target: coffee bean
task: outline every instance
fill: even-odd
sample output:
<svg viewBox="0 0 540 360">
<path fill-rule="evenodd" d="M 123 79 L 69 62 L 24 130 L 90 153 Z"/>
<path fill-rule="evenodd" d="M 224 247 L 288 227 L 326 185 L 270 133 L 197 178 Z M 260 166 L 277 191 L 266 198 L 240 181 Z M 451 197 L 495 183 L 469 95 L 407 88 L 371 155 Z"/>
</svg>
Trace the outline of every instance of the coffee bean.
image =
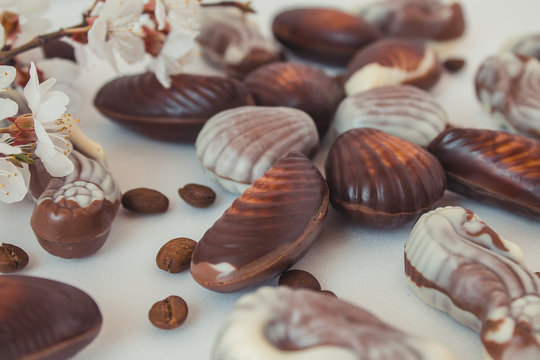
<svg viewBox="0 0 540 360">
<path fill-rule="evenodd" d="M 158 328 L 167 330 L 176 328 L 183 324 L 187 317 L 188 313 L 188 308 L 186 302 L 181 297 L 172 295 L 161 301 L 156 302 L 151 308 L 148 315 L 151 323 Z"/>
<path fill-rule="evenodd" d="M 309 289 L 317 291 L 320 291 L 321 289 L 320 283 L 318 281 L 313 275 L 306 271 L 300 270 L 290 270 L 283 273 L 280 277 L 278 281 L 278 286 L 287 286 L 293 288 L 300 288 Z"/>
<path fill-rule="evenodd" d="M 152 214 L 163 213 L 168 209 L 169 201 L 167 197 L 160 192 L 152 189 L 144 188 L 136 188 L 125 193 L 122 198 L 122 204 L 124 208 L 135 212 L 147 214 Z"/>
<path fill-rule="evenodd" d="M 216 196 L 215 192 L 210 188 L 206 186 L 197 184 L 188 184 L 179 189 L 178 192 L 181 198 L 187 203 L 192 206 L 199 208 L 205 208 L 209 206 L 214 203 Z"/>
<path fill-rule="evenodd" d="M 443 65 L 447 71 L 453 73 L 457 72 L 461 70 L 465 64 L 465 60 L 460 58 L 449 58 L 443 62 Z"/>
<path fill-rule="evenodd" d="M 156 262 L 158 267 L 163 270 L 172 273 L 178 273 L 187 270 L 190 266 L 192 254 L 196 244 L 194 240 L 187 238 L 176 238 L 169 241 L 161 247 L 156 257 Z"/>
<path fill-rule="evenodd" d="M 29 258 L 27 254 L 24 250 L 17 246 L 10 244 L 3 243 L 0 247 L 0 273 L 9 273 L 16 272 L 24 268 L 29 262 Z"/>
</svg>

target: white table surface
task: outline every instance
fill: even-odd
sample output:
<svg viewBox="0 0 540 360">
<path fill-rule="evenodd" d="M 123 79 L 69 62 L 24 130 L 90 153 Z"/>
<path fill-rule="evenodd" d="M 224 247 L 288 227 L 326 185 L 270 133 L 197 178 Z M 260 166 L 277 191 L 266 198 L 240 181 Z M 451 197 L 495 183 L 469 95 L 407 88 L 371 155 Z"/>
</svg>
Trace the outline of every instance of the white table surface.
<svg viewBox="0 0 540 360">
<path fill-rule="evenodd" d="M 126 130 L 101 116 L 93 107 L 92 102 L 96 89 L 115 75 L 109 68 L 98 62 L 83 71 L 77 86 L 82 96 L 81 107 L 76 116 L 81 118 L 81 126 L 87 135 L 100 142 L 106 150 L 109 164 L 123 191 L 138 187 L 149 187 L 159 190 L 170 198 L 170 209 L 164 214 L 148 216 L 134 214 L 120 208 L 108 241 L 101 250 L 89 258 L 70 260 L 53 257 L 39 246 L 29 225 L 34 203 L 28 199 L 14 205 L 0 204 L 1 241 L 21 246 L 29 253 L 30 263 L 20 274 L 51 278 L 77 286 L 90 294 L 98 304 L 103 314 L 103 326 L 97 338 L 77 355 L 76 359 L 155 359 L 168 358 L 196 360 L 209 358 L 213 342 L 223 320 L 239 297 L 249 291 L 231 294 L 218 294 L 202 288 L 191 277 L 189 272 L 170 274 L 158 269 L 155 263 L 156 253 L 163 244 L 174 237 L 188 237 L 198 240 L 235 198 L 205 176 L 198 161 L 192 144 L 164 143 L 148 139 Z M 479 360 L 482 356 L 478 334 L 420 301 L 406 283 L 403 271 L 403 246 L 413 225 L 394 231 L 372 230 L 349 223 L 331 208 L 322 235 L 309 252 L 295 267 L 311 271 L 320 281 L 323 288 L 333 291 L 341 298 L 371 311 L 395 326 L 446 344 L 457 359 Z M 491 127 L 489 117 L 482 109 L 474 94 L 473 76 L 481 60 L 496 52 L 508 36 L 539 30 L 540 1 L 534 0 L 463 0 L 467 23 L 467 33 L 457 45 L 455 54 L 468 60 L 462 73 L 454 75 L 446 74 L 432 91 L 448 113 L 452 124 L 473 127 Z M 533 271 L 540 271 L 540 224 L 535 221 L 446 192 L 442 205 L 458 205 L 471 209 L 504 237 L 517 243 L 524 251 L 527 263 Z M 173 294 L 182 296 L 189 305 L 189 316 L 183 327 L 170 331 L 159 330 L 148 322 L 147 313 L 153 303 Z M 279 10 L 294 3 L 298 5 L 324 5 L 350 9 L 363 1 L 272 1 L 254 0 L 253 5 L 258 11 L 259 20 L 264 32 L 270 34 L 271 19 Z M 207 209 L 194 209 L 178 198 L 177 189 L 190 182 L 209 184 L 218 194 L 214 205 Z M 59 25 L 78 24 L 80 12 L 90 4 L 90 0 L 51 0 L 54 11 L 49 16 Z M 314 162 L 322 169 L 331 138 L 327 137 Z M 196 65 L 199 72 L 205 67 Z"/>
</svg>

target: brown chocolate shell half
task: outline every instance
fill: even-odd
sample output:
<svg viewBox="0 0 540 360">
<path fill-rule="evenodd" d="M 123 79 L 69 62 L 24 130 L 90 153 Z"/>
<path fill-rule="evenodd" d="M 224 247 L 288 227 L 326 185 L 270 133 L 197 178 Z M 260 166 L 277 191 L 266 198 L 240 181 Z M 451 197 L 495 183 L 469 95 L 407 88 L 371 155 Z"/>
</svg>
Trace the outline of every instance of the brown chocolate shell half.
<svg viewBox="0 0 540 360">
<path fill-rule="evenodd" d="M 311 161 L 299 152 L 291 152 L 276 163 L 235 201 L 204 235 L 194 250 L 191 265 L 191 274 L 198 283 L 209 289 L 220 292 L 231 292 L 259 284 L 277 276 L 298 261 L 308 250 L 320 233 L 328 208 L 328 189 L 323 177 Z"/>
<path fill-rule="evenodd" d="M 325 165 L 326 177 L 330 191 L 330 200 L 333 206 L 353 220 L 363 225 L 378 228 L 396 228 L 414 220 L 424 212 L 430 210 L 442 196 L 446 187 L 444 170 L 433 155 L 421 147 L 379 130 L 368 128 L 356 128 L 348 131 L 339 136 L 332 145 Z"/>
<path fill-rule="evenodd" d="M 86 346 L 96 337 L 100 330 L 102 318 L 99 308 L 93 299 L 86 293 L 72 286 L 56 281 L 34 277 L 14 275 L 0 276 L 0 359 L 68 359 Z"/>
<path fill-rule="evenodd" d="M 432 142 L 428 148 L 439 160 L 446 172 L 449 189 L 469 197 L 519 213 L 540 219 L 540 142 L 536 140 L 522 136 L 501 131 L 477 129 L 451 128 L 442 133 Z"/>
<path fill-rule="evenodd" d="M 98 92 L 94 101 L 94 105 L 103 115 L 120 124 L 143 135 L 154 139 L 166 141 L 191 142 L 195 140 L 198 133 L 208 118 L 221 111 L 240 106 L 253 104 L 251 97 L 243 84 L 236 80 L 224 77 L 183 74 L 173 76 L 170 90 L 164 88 L 152 73 L 147 73 L 117 78 L 104 85 Z"/>
</svg>

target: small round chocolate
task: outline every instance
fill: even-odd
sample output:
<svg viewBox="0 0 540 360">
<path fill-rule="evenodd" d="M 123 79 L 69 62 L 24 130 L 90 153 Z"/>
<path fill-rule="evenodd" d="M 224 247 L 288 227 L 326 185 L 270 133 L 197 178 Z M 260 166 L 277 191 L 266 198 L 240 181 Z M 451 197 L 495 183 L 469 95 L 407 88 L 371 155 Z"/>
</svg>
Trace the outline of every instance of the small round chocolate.
<svg viewBox="0 0 540 360">
<path fill-rule="evenodd" d="M 462 69 L 465 65 L 465 60 L 461 58 L 450 58 L 446 60 L 443 63 L 444 68 L 449 72 L 454 73 L 461 71 Z"/>
<path fill-rule="evenodd" d="M 188 307 L 185 301 L 181 297 L 172 295 L 166 298 L 166 299 L 156 302 L 151 308 L 148 314 L 150 322 L 155 326 L 161 329 L 168 330 L 176 328 L 182 325 L 186 320 L 188 313 Z"/>
<path fill-rule="evenodd" d="M 0 273 L 11 273 L 16 272 L 23 269 L 28 264 L 29 260 L 28 254 L 21 248 L 11 244 L 3 243 L 0 247 Z"/>
<path fill-rule="evenodd" d="M 192 239 L 180 237 L 182 238 L 176 238 L 169 241 L 161 247 L 156 257 L 156 262 L 158 267 L 163 270 L 172 273 L 178 273 L 187 270 L 190 266 L 192 254 L 197 243 Z"/>
<path fill-rule="evenodd" d="M 209 187 L 203 185 L 197 184 L 188 184 L 178 190 L 179 195 L 185 202 L 194 207 L 201 208 L 205 208 L 213 204 L 216 197 L 216 193 Z"/>
<path fill-rule="evenodd" d="M 159 191 L 147 188 L 137 188 L 128 191 L 123 195 L 121 201 L 122 205 L 125 209 L 144 214 L 152 214 L 163 213 L 168 210 L 169 202 L 168 198 Z"/>
<path fill-rule="evenodd" d="M 321 286 L 319 282 L 312 274 L 308 272 L 303 270 L 296 269 L 294 270 L 289 270 L 283 273 L 280 277 L 278 281 L 278 286 L 286 286 L 299 289 L 300 288 L 309 289 L 317 291 L 321 291 Z"/>
</svg>

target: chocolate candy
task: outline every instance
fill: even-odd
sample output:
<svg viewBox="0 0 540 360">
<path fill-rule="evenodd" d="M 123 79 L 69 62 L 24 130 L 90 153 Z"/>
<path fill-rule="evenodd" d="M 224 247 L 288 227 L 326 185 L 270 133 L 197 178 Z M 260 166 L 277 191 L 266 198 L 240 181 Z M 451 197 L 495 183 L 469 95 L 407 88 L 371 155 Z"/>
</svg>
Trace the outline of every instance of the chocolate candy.
<svg viewBox="0 0 540 360">
<path fill-rule="evenodd" d="M 502 238 L 471 211 L 457 207 L 446 207 L 436 209 L 422 216 L 413 229 L 405 245 L 405 272 L 409 284 L 419 297 L 431 305 L 447 313 L 460 322 L 479 332 L 481 337 L 485 358 L 497 360 L 508 359 L 540 359 L 540 278 L 524 266 L 522 252 L 516 245 Z"/>
<path fill-rule="evenodd" d="M 281 107 L 265 107 L 245 106 L 221 112 L 213 117 L 205 124 L 198 137 L 195 145 L 197 156 L 208 176 L 230 191 L 240 193 L 246 189 L 279 159 L 291 151 L 299 151 L 309 156 L 313 155 L 318 147 L 319 141 L 317 130 L 313 121 L 305 112 L 296 109 Z"/>
<path fill-rule="evenodd" d="M 124 126 L 145 136 L 159 140 L 193 142 L 206 121 L 215 114 L 223 110 L 254 103 L 243 84 L 236 80 L 221 77 L 183 74 L 173 76 L 171 88 L 167 89 L 160 84 L 152 73 L 119 77 L 104 85 L 98 92 L 94 101 L 95 106 L 103 115 Z"/>
<path fill-rule="evenodd" d="M 330 191 L 330 199 L 332 206 L 353 220 L 363 225 L 378 228 L 392 228 L 401 226 L 415 219 L 422 213 L 431 209 L 442 196 L 446 187 L 444 171 L 434 156 L 421 147 L 376 129 L 366 128 L 359 128 L 348 131 L 337 138 L 330 149 L 325 165 L 326 177 Z"/>
<path fill-rule="evenodd" d="M 432 142 L 428 148 L 439 160 L 446 172 L 449 189 L 470 197 L 523 214 L 540 218 L 540 142 L 529 138 L 500 131 L 480 129 L 471 129 L 451 128 L 442 133 Z"/>
<path fill-rule="evenodd" d="M 33 196 L 37 198 L 37 202 L 32 214 L 30 224 L 41 246 L 51 254 L 65 258 L 78 258 L 88 256 L 99 250 L 106 240 L 120 204 L 121 194 L 118 185 L 105 165 L 95 160 L 89 158 L 74 150 L 70 156 L 75 166 L 74 172 L 62 178 L 51 178 L 39 160 L 30 167 L 32 174 L 30 188 Z"/>
<path fill-rule="evenodd" d="M 437 54 L 422 41 L 406 39 L 389 38 L 377 41 L 365 47 L 357 52 L 347 66 L 347 71 L 345 75 L 345 90 L 348 95 L 378 87 L 390 85 L 410 84 L 427 90 L 432 87 L 438 82 L 441 72 L 441 66 Z"/>
<path fill-rule="evenodd" d="M 324 134 L 328 128 L 337 107 L 344 95 L 341 87 L 335 79 L 328 76 L 321 70 L 305 64 L 289 62 L 287 63 L 275 63 L 263 66 L 253 72 L 245 79 L 244 83 L 252 94 L 256 104 L 264 106 L 284 106 L 293 107 L 304 111 L 313 118 L 320 135 Z"/>
<path fill-rule="evenodd" d="M 381 87 L 355 94 L 346 98 L 339 106 L 334 119 L 334 126 L 339 134 L 354 128 L 369 127 L 378 129 L 416 144 L 425 147 L 448 126 L 448 118 L 446 112 L 438 103 L 433 95 L 421 89 L 408 85 L 398 85 Z"/>
<path fill-rule="evenodd" d="M 273 40 L 265 38 L 261 33 L 256 23 L 238 9 L 229 7 L 202 7 L 201 12 L 201 26 L 197 40 L 201 46 L 202 54 L 207 60 L 223 69 L 228 76 L 242 79 L 253 70 L 261 65 L 281 60 L 282 56 L 278 47 Z"/>
<path fill-rule="evenodd" d="M 277 15 L 273 20 L 272 29 L 274 35 L 281 43 L 294 52 L 309 59 L 335 65 L 345 65 L 357 50 L 380 37 L 378 31 L 368 23 L 360 18 L 336 9 L 322 8 L 298 8 L 284 11 Z"/>
<path fill-rule="evenodd" d="M 102 317 L 97 305 L 89 295 L 74 287 L 57 281 L 33 277 L 13 275 L 0 276 L 0 359 L 68 359 L 90 343 L 99 333 L 102 321 Z"/>
<path fill-rule="evenodd" d="M 197 245 L 192 255 L 191 274 L 198 283 L 209 289 L 220 292 L 231 292 L 259 284 L 277 276 L 298 261 L 307 251 L 319 235 L 328 210 L 328 189 L 323 177 L 309 159 L 297 152 L 292 152 L 277 162 L 233 203 L 204 235 Z"/>
<path fill-rule="evenodd" d="M 481 65 L 475 77 L 475 85 L 477 97 L 491 114 L 497 125 L 503 129 L 514 132 L 520 132 L 540 138 L 540 62 L 534 58 L 508 53 L 504 53 L 486 59 Z"/>
<path fill-rule="evenodd" d="M 540 33 L 533 33 L 516 37 L 508 40 L 503 46 L 503 51 L 509 51 L 513 53 L 533 57 L 540 61 Z"/>
<path fill-rule="evenodd" d="M 463 35 L 465 28 L 465 22 L 461 5 L 456 1 L 449 2 L 441 0 L 381 0 L 370 3 L 362 8 L 359 15 L 377 28 L 379 31 L 387 36 L 395 36 L 427 38 L 437 40 L 448 40 L 457 38 Z"/>
<path fill-rule="evenodd" d="M 286 287 L 273 288 L 265 287 L 253 293 L 242 296 L 226 321 L 219 334 L 213 350 L 213 360 L 262 359 L 329 359 L 352 360 L 358 359 L 429 360 L 452 360 L 450 353 L 440 345 L 401 331 L 382 321 L 366 310 L 323 293 L 306 290 L 293 290 Z"/>
</svg>

